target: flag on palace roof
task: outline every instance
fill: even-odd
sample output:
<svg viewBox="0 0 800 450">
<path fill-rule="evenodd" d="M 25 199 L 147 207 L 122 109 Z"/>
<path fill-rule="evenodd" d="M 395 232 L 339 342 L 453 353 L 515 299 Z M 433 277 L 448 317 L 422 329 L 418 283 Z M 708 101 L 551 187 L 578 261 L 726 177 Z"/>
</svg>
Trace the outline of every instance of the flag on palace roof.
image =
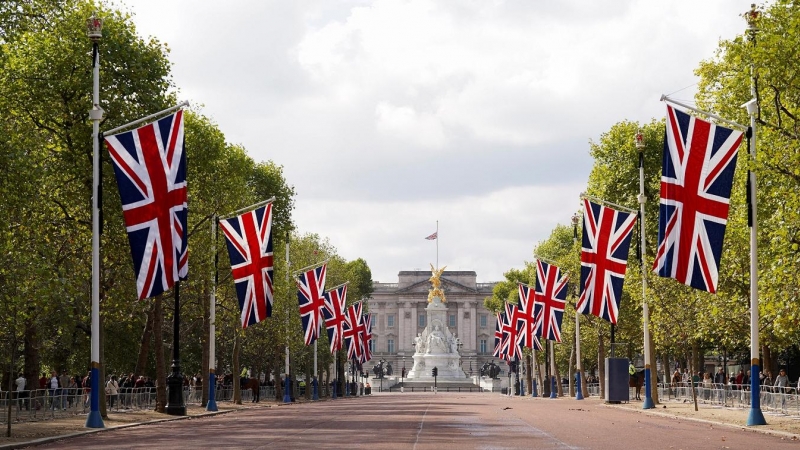
<svg viewBox="0 0 800 450">
<path fill-rule="evenodd" d="M 329 338 L 330 348 L 332 353 L 341 349 L 343 345 L 343 330 L 345 318 L 347 283 L 322 294 L 324 298 L 324 305 L 323 312 L 325 319 L 325 324 Z"/>
<path fill-rule="evenodd" d="M 636 222 L 636 214 L 623 212 L 584 199 L 584 209 L 582 241 L 580 295 L 576 308 L 580 313 L 595 315 L 614 324 L 617 323 L 618 313 L 633 228 Z"/>
<path fill-rule="evenodd" d="M 568 277 L 562 276 L 559 267 L 537 259 L 537 272 L 535 288 L 535 300 L 539 311 L 535 334 L 556 342 L 561 342 L 561 328 L 567 295 Z"/>
<path fill-rule="evenodd" d="M 659 276 L 673 278 L 682 283 L 714 294 L 717 289 L 720 262 L 738 150 L 742 140 L 742 133 L 689 115 L 668 105 L 666 131 L 663 154 L 659 212 L 658 246 L 653 269 Z"/>
<path fill-rule="evenodd" d="M 323 324 L 322 311 L 324 307 L 324 301 L 323 296 L 326 274 L 326 263 L 314 268 L 310 269 L 300 274 L 296 281 L 298 289 L 297 294 L 304 336 L 305 345 L 311 345 L 319 336 L 320 328 Z"/>
<path fill-rule="evenodd" d="M 186 160 L 184 141 L 183 110 L 131 131 L 104 137 L 111 158 L 120 194 L 124 219 L 133 258 L 138 298 L 142 299 L 155 296 L 172 288 L 175 282 L 186 278 L 188 274 L 187 203 Z"/>
<path fill-rule="evenodd" d="M 425 238 L 427 240 L 436 240 L 438 237 L 438 231 L 430 235 Z"/>
<path fill-rule="evenodd" d="M 225 236 L 231 264 L 232 276 L 235 284 L 240 308 L 242 329 L 259 322 L 272 315 L 274 286 L 273 281 L 274 262 L 272 232 L 272 202 L 254 210 L 233 218 L 220 220 L 220 226 Z"/>
</svg>

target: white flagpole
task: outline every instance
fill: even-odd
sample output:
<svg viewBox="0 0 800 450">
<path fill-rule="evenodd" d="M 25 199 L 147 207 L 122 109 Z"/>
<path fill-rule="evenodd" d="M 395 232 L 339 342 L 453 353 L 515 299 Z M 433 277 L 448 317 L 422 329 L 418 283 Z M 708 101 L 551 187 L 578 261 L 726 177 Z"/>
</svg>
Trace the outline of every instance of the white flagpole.
<svg viewBox="0 0 800 450">
<path fill-rule="evenodd" d="M 438 260 L 439 258 L 439 247 L 438 242 L 439 244 L 438 229 L 438 219 L 436 223 L 437 224 L 436 229 L 436 252 L 437 250 L 436 257 L 436 265 L 437 271 L 439 268 Z"/>
<path fill-rule="evenodd" d="M 100 187 L 99 123 L 103 116 L 103 111 L 99 104 L 99 69 L 100 65 L 99 48 L 99 43 L 102 36 L 102 20 L 93 15 L 87 22 L 88 35 L 93 45 L 93 80 L 92 109 L 88 112 L 93 124 L 92 138 L 93 158 L 92 233 L 91 322 L 91 380 L 90 411 L 86 419 L 85 428 L 104 428 L 104 423 L 99 410 L 100 372 L 100 355 L 99 294 L 100 284 L 99 280 L 100 266 L 100 216 L 99 203 Z"/>
<path fill-rule="evenodd" d="M 751 220 L 750 229 L 750 303 L 751 361 L 751 407 L 746 426 L 766 425 L 766 421 L 760 407 L 760 384 L 759 375 L 760 371 L 759 334 L 758 323 L 759 319 L 758 298 L 758 269 L 757 246 L 757 212 L 756 179 L 755 171 L 749 170 L 749 180 L 750 216 Z M 756 158 L 756 116 L 758 112 L 758 104 L 756 88 L 755 67 L 751 64 L 751 91 L 752 99 L 744 105 L 747 109 L 750 119 L 750 157 L 753 162 Z M 756 22 L 759 14 L 754 3 L 751 9 L 745 16 L 748 22 L 748 29 L 751 41 L 755 46 Z"/>
<path fill-rule="evenodd" d="M 284 399 L 284 403 L 291 403 L 291 397 L 289 393 L 290 386 L 289 371 L 289 347 L 288 340 L 285 349 L 285 380 Z M 289 277 L 289 270 L 291 266 L 290 261 L 290 245 L 287 232 L 287 239 L 285 249 L 285 255 L 287 268 L 285 274 L 285 279 L 288 283 Z"/>
<path fill-rule="evenodd" d="M 216 366 L 215 347 L 215 317 L 218 257 L 217 248 L 217 226 L 218 218 L 215 214 L 212 218 L 211 230 L 213 254 L 212 259 L 212 282 L 210 303 L 209 326 L 209 366 L 208 387 L 209 397 L 206 409 L 208 411 L 218 411 L 215 396 L 216 381 L 215 370 Z"/>
<path fill-rule="evenodd" d="M 641 248 L 640 252 L 641 262 L 642 290 L 643 314 L 643 330 L 645 367 L 644 371 L 645 383 L 645 397 L 643 403 L 643 409 L 651 409 L 655 407 L 652 397 L 651 386 L 651 377 L 650 355 L 649 310 L 646 294 L 647 282 L 647 273 L 645 255 L 646 250 L 645 229 L 645 204 L 646 200 L 644 192 L 644 156 L 643 152 L 645 146 L 642 133 L 640 131 L 636 133 L 635 144 L 639 152 L 639 189 L 638 201 L 640 205 L 640 226 Z"/>
<path fill-rule="evenodd" d="M 581 356 L 580 327 L 580 314 L 577 308 L 577 298 L 576 300 L 575 323 L 576 360 L 577 377 L 576 388 L 576 393 L 575 400 L 584 400 L 583 391 L 583 379 L 582 372 L 583 372 Z M 577 242 L 578 239 L 577 234 L 577 225 L 580 219 L 577 213 L 572 216 L 573 232 L 573 243 Z"/>
</svg>

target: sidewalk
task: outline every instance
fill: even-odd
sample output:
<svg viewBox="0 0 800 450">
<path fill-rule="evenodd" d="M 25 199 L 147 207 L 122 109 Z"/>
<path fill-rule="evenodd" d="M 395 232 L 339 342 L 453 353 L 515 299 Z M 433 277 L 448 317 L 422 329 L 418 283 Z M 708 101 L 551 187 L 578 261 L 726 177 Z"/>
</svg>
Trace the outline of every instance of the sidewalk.
<svg viewBox="0 0 800 450">
<path fill-rule="evenodd" d="M 3 428 L 0 432 L 0 450 L 12 449 L 35 445 L 71 436 L 106 431 L 114 429 L 167 421 L 180 420 L 211 415 L 223 414 L 238 410 L 251 408 L 276 406 L 278 403 L 274 401 L 262 401 L 258 403 L 245 403 L 238 405 L 227 402 L 218 404 L 218 412 L 209 412 L 197 405 L 187 405 L 187 416 L 172 416 L 156 412 L 152 410 L 143 410 L 124 412 L 108 412 L 108 418 L 103 420 L 105 428 L 97 429 L 85 428 L 86 414 L 77 415 L 65 418 L 32 422 L 11 423 L 11 438 L 6 437 L 7 425 L 3 424 Z"/>
</svg>

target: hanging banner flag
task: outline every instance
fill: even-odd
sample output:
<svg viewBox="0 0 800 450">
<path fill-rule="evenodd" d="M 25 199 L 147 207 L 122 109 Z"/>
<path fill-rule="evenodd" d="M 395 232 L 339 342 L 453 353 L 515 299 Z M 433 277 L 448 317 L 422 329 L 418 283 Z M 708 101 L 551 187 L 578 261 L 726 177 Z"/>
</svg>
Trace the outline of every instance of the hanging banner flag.
<svg viewBox="0 0 800 450">
<path fill-rule="evenodd" d="M 495 340 L 495 344 L 493 352 L 493 357 L 502 357 L 503 352 L 502 348 L 503 344 L 503 340 L 502 323 L 506 321 L 504 313 L 497 312 L 496 317 L 496 321 L 495 334 L 494 336 Z"/>
<path fill-rule="evenodd" d="M 503 343 L 501 346 L 501 357 L 507 361 L 512 361 L 522 355 L 522 350 L 520 345 L 522 336 L 521 329 L 521 325 L 519 322 L 519 312 L 516 306 L 506 303 L 505 306 L 504 322 L 501 323 L 501 328 L 503 335 Z"/>
<path fill-rule="evenodd" d="M 535 300 L 538 311 L 535 335 L 561 343 L 561 328 L 566 301 L 568 281 L 568 276 L 561 276 L 559 267 L 537 260 L 537 273 L 535 289 Z"/>
<path fill-rule="evenodd" d="M 325 324 L 329 338 L 331 353 L 341 350 L 343 343 L 343 330 L 345 318 L 347 283 L 323 293 L 324 305 L 323 312 L 325 320 Z"/>
<path fill-rule="evenodd" d="M 347 348 L 347 358 L 351 360 L 355 359 L 360 361 L 363 353 L 363 341 L 362 336 L 366 333 L 364 324 L 362 322 L 362 303 L 358 302 L 347 309 L 343 332 L 344 343 Z"/>
<path fill-rule="evenodd" d="M 314 268 L 301 273 L 296 280 L 298 290 L 297 294 L 304 336 L 305 345 L 310 345 L 319 338 L 320 328 L 323 324 L 322 311 L 324 307 L 324 300 L 322 296 L 324 291 L 326 272 L 326 263 Z"/>
<path fill-rule="evenodd" d="M 232 274 L 235 284 L 240 308 L 242 329 L 257 323 L 272 315 L 274 287 L 273 283 L 274 260 L 272 234 L 272 202 L 254 210 L 233 218 L 220 220 L 219 224 L 226 238 Z"/>
<path fill-rule="evenodd" d="M 537 350 L 542 350 L 541 344 L 535 332 L 536 314 L 535 300 L 534 298 L 535 290 L 523 283 L 518 283 L 519 300 L 518 313 L 518 320 L 520 328 L 521 340 L 521 344 L 525 347 Z"/>
<path fill-rule="evenodd" d="M 618 313 L 633 228 L 636 222 L 636 214 L 623 212 L 584 199 L 584 208 L 581 262 L 581 292 L 576 308 L 580 313 L 594 315 L 615 324 L 617 323 Z"/>
<path fill-rule="evenodd" d="M 701 290 L 716 293 L 720 261 L 738 150 L 742 140 L 742 133 L 689 115 L 668 105 L 667 110 L 666 136 L 664 145 L 660 197 L 658 245 L 653 269 L 661 277 L 673 278 L 682 283 Z"/>
<path fill-rule="evenodd" d="M 138 298 L 142 299 L 155 296 L 172 288 L 175 282 L 186 278 L 188 273 L 187 204 L 186 159 L 184 140 L 183 110 L 131 131 L 104 137 L 110 155 L 119 189 L 123 212 L 134 264 Z"/>
<path fill-rule="evenodd" d="M 370 344 L 372 340 L 371 326 L 372 324 L 372 318 L 371 314 L 367 313 L 362 316 L 362 321 L 364 330 L 361 337 L 362 354 L 360 360 L 362 364 L 367 362 L 372 359 L 372 355 L 370 347 Z"/>
</svg>

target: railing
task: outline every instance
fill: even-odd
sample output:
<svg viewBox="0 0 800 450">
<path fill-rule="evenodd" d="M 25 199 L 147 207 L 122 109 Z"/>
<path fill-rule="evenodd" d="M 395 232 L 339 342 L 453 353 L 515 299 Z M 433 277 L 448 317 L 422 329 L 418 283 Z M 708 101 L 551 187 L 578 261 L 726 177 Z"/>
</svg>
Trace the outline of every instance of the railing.
<svg viewBox="0 0 800 450">
<path fill-rule="evenodd" d="M 729 385 L 713 384 L 709 387 L 699 384 L 694 387 L 698 403 L 738 408 L 749 408 L 751 397 L 750 385 Z M 793 416 L 800 416 L 800 396 L 795 388 L 788 387 L 760 386 L 760 396 L 761 409 Z M 659 383 L 659 396 L 661 400 L 692 400 L 692 389 L 690 383 L 680 383 L 667 385 Z"/>
<path fill-rule="evenodd" d="M 485 390 L 479 386 L 469 387 L 452 387 L 442 386 L 436 388 L 436 392 L 484 392 Z M 408 386 L 403 388 L 404 391 L 417 392 L 433 392 L 434 388 L 433 386 L 417 387 Z M 402 392 L 400 387 L 393 386 L 382 390 L 384 391 L 391 392 Z M 375 390 L 374 386 L 372 389 Z M 489 392 L 488 390 L 485 392 Z"/>
</svg>

